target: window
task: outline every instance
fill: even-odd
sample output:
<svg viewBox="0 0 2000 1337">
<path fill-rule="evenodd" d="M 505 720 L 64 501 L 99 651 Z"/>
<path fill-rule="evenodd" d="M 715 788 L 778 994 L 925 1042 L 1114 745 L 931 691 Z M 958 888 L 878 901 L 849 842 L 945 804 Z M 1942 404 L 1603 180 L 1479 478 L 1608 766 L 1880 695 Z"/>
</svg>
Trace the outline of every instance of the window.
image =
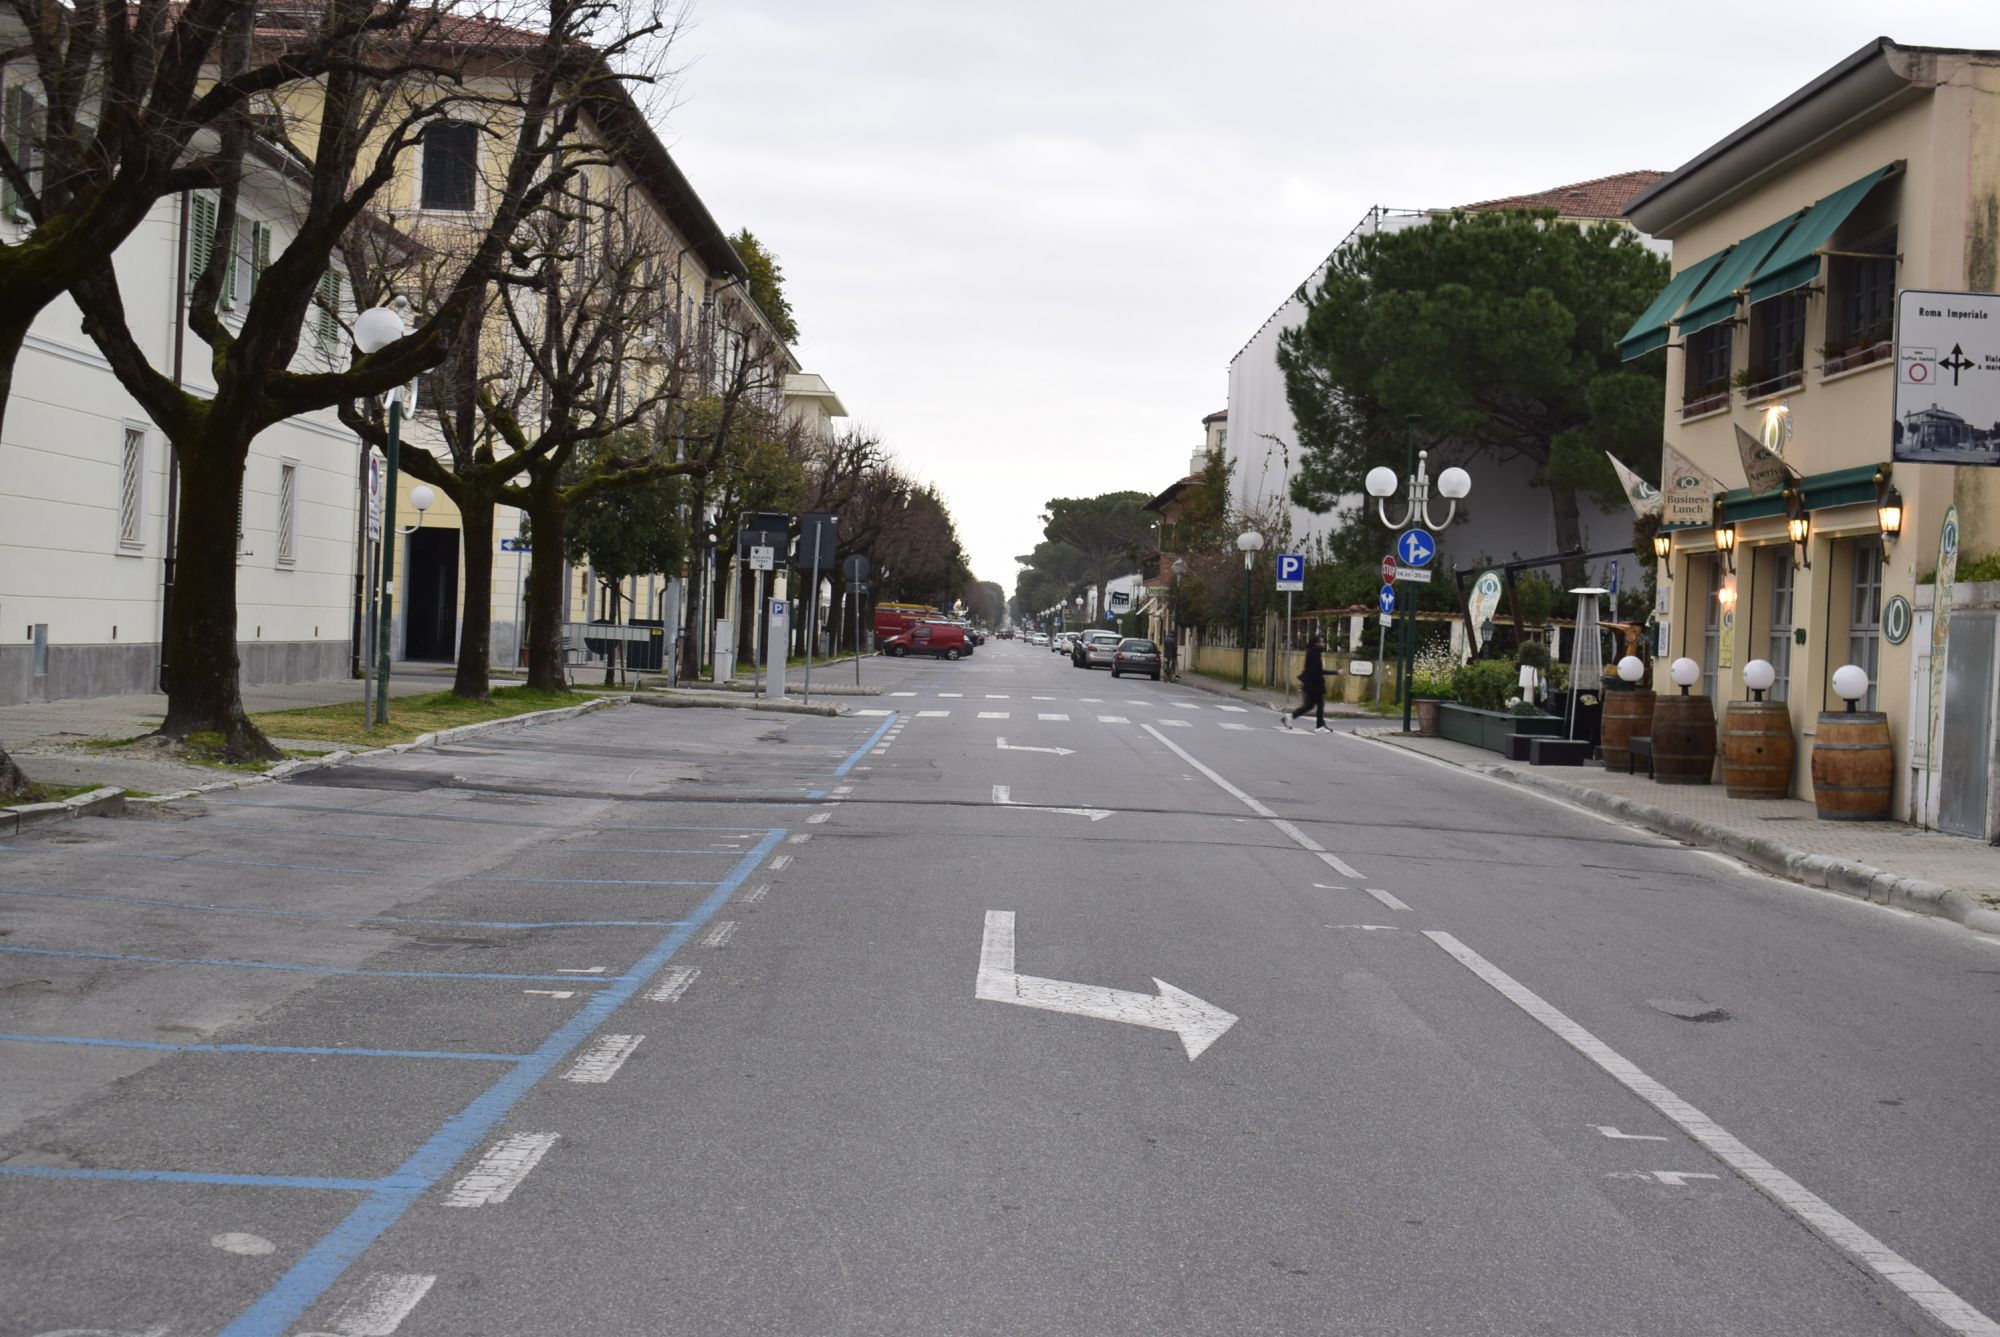
<svg viewBox="0 0 2000 1337">
<path fill-rule="evenodd" d="M 423 157 L 421 205 L 425 209 L 467 211 L 475 209 L 477 196 L 478 127 L 470 122 L 434 121 L 423 130 Z"/>
<path fill-rule="evenodd" d="M 1894 315 L 1897 234 L 1893 227 L 1870 238 L 1841 246 L 1842 253 L 1827 256 L 1827 288 L 1828 302 L 1825 356 L 1830 370 L 1841 370 L 1888 358 Z"/>
<path fill-rule="evenodd" d="M 297 461 L 287 460 L 280 464 L 277 512 L 277 563 L 288 567 L 296 563 L 297 537 L 297 488 L 298 466 Z"/>
<path fill-rule="evenodd" d="M 270 253 L 270 230 L 267 225 L 237 215 L 232 230 L 231 251 L 218 299 L 220 309 L 228 310 L 247 303 L 262 272 L 268 266 Z M 190 250 L 188 274 L 190 289 L 209 264 L 217 241 L 221 222 L 218 199 L 212 194 L 198 191 L 192 198 L 190 224 Z"/>
<path fill-rule="evenodd" d="M 1707 560 L 1707 583 L 1706 588 L 1702 662 L 1702 693 L 1712 699 L 1716 696 L 1721 632 L 1721 601 L 1717 596 L 1724 586 L 1724 576 L 1721 559 L 1711 555 Z"/>
<path fill-rule="evenodd" d="M 119 547 L 127 551 L 143 547 L 143 497 L 145 466 L 145 434 L 143 429 L 128 427 L 124 429 L 120 470 L 119 516 Z"/>
<path fill-rule="evenodd" d="M 1728 383 L 1733 353 L 1733 326 L 1725 322 L 1698 332 L 1685 340 L 1683 417 L 1690 417 L 1728 406 Z"/>
<path fill-rule="evenodd" d="M 1803 378 L 1805 340 L 1806 292 L 1797 289 L 1752 305 L 1750 309 L 1750 345 L 1748 397 L 1754 398 L 1799 385 Z"/>
<path fill-rule="evenodd" d="M 1771 581 L 1771 590 L 1766 659 L 1774 669 L 1775 680 L 1767 695 L 1773 701 L 1787 701 L 1791 654 L 1793 643 L 1793 604 L 1796 574 L 1789 543 L 1760 554 L 1767 565 Z"/>
<path fill-rule="evenodd" d="M 329 269 L 321 278 L 315 298 L 314 309 L 309 318 L 313 322 L 314 340 L 319 351 L 327 357 L 337 359 L 341 348 L 343 330 L 340 316 L 343 282 L 341 274 Z"/>
<path fill-rule="evenodd" d="M 40 190 L 44 114 L 40 102 L 26 86 L 15 84 L 5 88 L 4 106 L 0 106 L 0 133 L 10 154 L 28 179 L 31 189 Z M 30 213 L 11 179 L 0 175 L 0 203 L 9 218 L 22 222 L 30 221 Z"/>
<path fill-rule="evenodd" d="M 1850 606 L 1848 662 L 1864 669 L 1868 676 L 1868 690 L 1858 709 L 1872 711 L 1876 709 L 1880 634 L 1880 608 L 1883 567 L 1883 550 L 1879 539 L 1867 539 L 1855 542 L 1853 554 L 1853 580 Z"/>
</svg>

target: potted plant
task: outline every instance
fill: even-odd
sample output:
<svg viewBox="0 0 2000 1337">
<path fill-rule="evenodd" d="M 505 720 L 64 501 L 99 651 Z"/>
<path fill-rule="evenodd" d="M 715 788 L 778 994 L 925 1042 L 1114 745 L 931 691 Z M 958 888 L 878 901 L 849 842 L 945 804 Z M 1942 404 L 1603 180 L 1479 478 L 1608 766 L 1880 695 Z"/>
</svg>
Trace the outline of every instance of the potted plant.
<svg viewBox="0 0 2000 1337">
<path fill-rule="evenodd" d="M 1409 690 L 1419 733 L 1425 736 L 1437 736 L 1439 729 L 1439 703 L 1453 698 L 1452 674 L 1457 665 L 1447 646 L 1432 645 L 1419 652 L 1414 661 Z"/>
</svg>

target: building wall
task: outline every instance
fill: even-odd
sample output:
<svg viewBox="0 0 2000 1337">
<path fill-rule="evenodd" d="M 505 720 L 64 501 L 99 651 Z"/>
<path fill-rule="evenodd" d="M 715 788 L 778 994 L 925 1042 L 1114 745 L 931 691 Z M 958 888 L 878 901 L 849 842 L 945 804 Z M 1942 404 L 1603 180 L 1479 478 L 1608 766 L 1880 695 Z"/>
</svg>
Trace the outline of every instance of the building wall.
<svg viewBox="0 0 2000 1337">
<path fill-rule="evenodd" d="M 1880 187 L 1862 209 L 1882 208 L 1898 224 L 1898 289 L 1964 290 L 1971 285 L 1981 252 L 1973 242 L 2000 191 L 2000 69 L 1976 65 L 1933 95 L 1921 95 L 1814 152 L 1687 226 L 1673 238 L 1675 268 L 1685 267 L 1891 162 L 1902 161 L 1905 171 Z M 1826 339 L 1827 303 L 1818 295 L 1808 302 L 1805 328 L 1806 366 L 1803 384 L 1771 398 L 1746 402 L 1742 391 L 1731 392 L 1729 407 L 1693 420 L 1682 420 L 1683 353 L 1677 342 L 1669 348 L 1665 437 L 1729 487 L 1744 483 L 1732 423 L 1755 433 L 1763 415 L 1784 402 L 1794 431 L 1785 458 L 1806 476 L 1890 461 L 1894 359 L 1827 376 L 1816 368 Z M 1879 540 L 1875 508 L 1866 503 L 1813 512 L 1809 568 L 1797 570 L 1794 602 L 1806 642 L 1793 648 L 1786 690 L 1799 747 L 1794 793 L 1810 797 L 1810 750 L 1819 711 L 1843 708 L 1831 688 L 1832 672 L 1850 659 L 1854 581 L 1858 552 Z M 1902 537 L 1885 542 L 1880 606 L 1899 595 L 1915 603 L 1918 577 L 1935 568 L 1944 509 L 1956 500 L 1961 514 L 1961 556 L 2000 549 L 2000 492 L 1991 469 L 1906 463 L 1894 466 L 1893 479 L 1905 501 Z M 1723 583 L 1737 596 L 1730 667 L 1718 674 L 1717 695 L 1724 700 L 1741 697 L 1740 668 L 1751 659 L 1768 657 L 1769 567 L 1751 560 L 1755 552 L 1782 551 L 1787 541 L 1783 516 L 1739 521 L 1736 572 Z M 1898 763 L 1894 813 L 1914 819 L 1911 777 L 1923 754 L 1922 733 L 1929 708 L 1914 663 L 1919 641 L 1913 633 L 1900 647 L 1880 640 L 1874 705 L 1887 714 Z M 1670 652 L 1700 659 L 1704 601 L 1715 596 L 1686 574 L 1699 559 L 1678 553 L 1662 595 L 1674 619 Z M 1676 542 L 1689 555 L 1713 550 L 1708 531 L 1689 531 Z M 1747 367 L 1748 324 L 1737 326 L 1733 367 Z M 1990 268 L 1979 279 L 1992 288 Z"/>
<path fill-rule="evenodd" d="M 81 329 L 75 305 L 62 298 L 39 316 L 15 371 L 0 450 L 0 704 L 149 691 L 158 685 L 169 514 L 168 443 L 121 386 Z M 328 413 L 278 424 L 253 441 L 244 479 L 243 551 L 238 570 L 240 655 L 247 684 L 291 682 L 344 674 L 350 661 L 359 445 Z M 176 286 L 181 200 L 162 200 L 114 258 L 133 332 L 156 368 L 171 373 L 180 306 Z M 121 489 L 127 428 L 143 433 L 138 542 L 121 543 Z M 296 467 L 296 541 L 288 562 L 279 555 L 278 500 L 281 472 Z M 195 390 L 210 389 L 205 346 L 190 333 L 185 336 L 183 382 Z M 244 209 L 280 229 L 272 250 L 282 249 L 285 212 L 278 201 L 249 193 Z M 36 628 L 46 628 L 47 656 L 38 665 Z"/>
</svg>

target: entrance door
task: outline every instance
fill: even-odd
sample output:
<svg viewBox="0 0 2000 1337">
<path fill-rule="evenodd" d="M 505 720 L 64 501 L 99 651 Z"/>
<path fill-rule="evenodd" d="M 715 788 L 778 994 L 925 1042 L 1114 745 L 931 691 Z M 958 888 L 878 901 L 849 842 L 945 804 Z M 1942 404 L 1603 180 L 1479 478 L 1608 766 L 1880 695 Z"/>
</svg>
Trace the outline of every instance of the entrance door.
<svg viewBox="0 0 2000 1337">
<path fill-rule="evenodd" d="M 409 536 L 405 647 L 404 658 L 415 661 L 451 661 L 455 655 L 456 604 L 460 531 L 444 528 L 419 528 Z"/>
</svg>

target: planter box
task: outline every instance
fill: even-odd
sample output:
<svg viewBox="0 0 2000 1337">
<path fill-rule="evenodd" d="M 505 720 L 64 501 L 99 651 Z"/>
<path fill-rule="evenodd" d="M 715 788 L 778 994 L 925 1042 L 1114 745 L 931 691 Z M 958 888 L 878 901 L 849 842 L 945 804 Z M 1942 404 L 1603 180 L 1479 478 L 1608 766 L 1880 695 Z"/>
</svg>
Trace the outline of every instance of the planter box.
<svg viewBox="0 0 2000 1337">
<path fill-rule="evenodd" d="M 1565 723 L 1559 717 L 1543 715 L 1516 715 L 1506 711 L 1481 710 L 1450 702 L 1440 702 L 1438 708 L 1439 733 L 1443 737 L 1503 754 L 1507 751 L 1509 735 L 1519 734 L 1531 736 L 1560 737 Z"/>
</svg>

